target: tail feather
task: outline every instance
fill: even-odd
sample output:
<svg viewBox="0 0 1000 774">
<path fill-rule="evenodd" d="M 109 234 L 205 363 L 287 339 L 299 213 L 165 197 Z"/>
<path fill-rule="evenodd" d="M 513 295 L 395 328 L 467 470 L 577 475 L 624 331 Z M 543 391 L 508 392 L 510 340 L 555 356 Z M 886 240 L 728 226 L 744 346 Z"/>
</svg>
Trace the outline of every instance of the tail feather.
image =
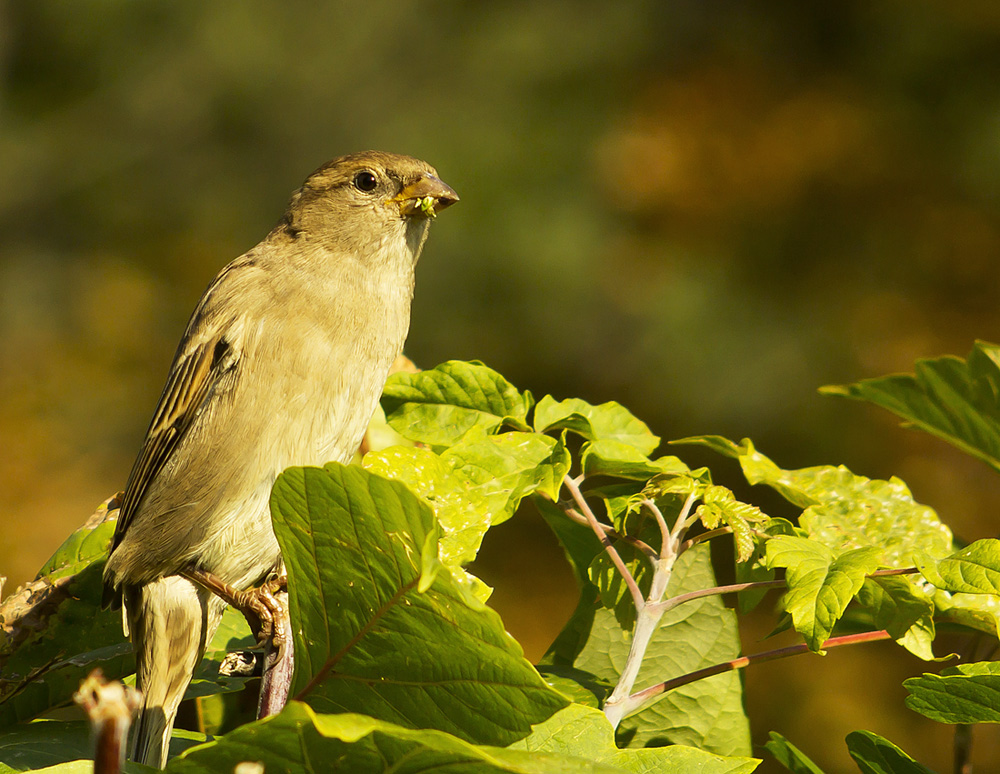
<svg viewBox="0 0 1000 774">
<path fill-rule="evenodd" d="M 162 767 L 166 762 L 171 732 L 179 705 L 221 617 L 222 605 L 216 598 L 184 578 L 172 575 L 141 587 L 127 588 L 124 597 L 132 642 L 136 657 L 137 685 L 143 696 L 143 703 L 137 719 L 131 759 L 148 765 Z"/>
</svg>

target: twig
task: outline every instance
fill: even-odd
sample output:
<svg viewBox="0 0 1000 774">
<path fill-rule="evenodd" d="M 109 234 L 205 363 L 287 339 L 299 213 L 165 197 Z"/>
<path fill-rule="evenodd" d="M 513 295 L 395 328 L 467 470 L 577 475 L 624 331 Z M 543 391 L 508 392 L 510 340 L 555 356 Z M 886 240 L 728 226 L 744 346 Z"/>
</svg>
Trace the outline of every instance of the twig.
<svg viewBox="0 0 1000 774">
<path fill-rule="evenodd" d="M 647 688 L 632 695 L 628 699 L 629 706 L 627 712 L 632 712 L 653 698 L 662 694 L 693 682 L 727 672 L 744 668 L 750 665 L 784 658 L 809 652 L 809 646 L 804 643 L 738 658 L 695 671 Z M 889 633 L 885 629 L 830 638 L 820 646 L 825 650 L 848 645 L 860 644 L 890 639 Z"/>
<path fill-rule="evenodd" d="M 633 546 L 650 559 L 654 559 L 658 556 L 655 550 L 645 542 L 637 538 L 622 533 L 608 525 L 598 522 L 599 527 L 610 539 L 623 541 Z M 576 522 L 585 526 L 592 526 L 585 516 L 578 511 L 567 504 L 561 503 L 557 503 L 567 517 Z"/>
<path fill-rule="evenodd" d="M 776 580 L 748 582 L 697 590 L 675 596 L 660 603 L 665 612 L 687 602 L 710 596 L 739 592 L 751 589 L 772 588 L 785 586 L 787 582 L 783 579 L 774 579 Z"/>
<path fill-rule="evenodd" d="M 566 475 L 564 481 L 578 507 L 586 518 L 587 522 L 603 545 L 616 568 L 626 583 L 636 608 L 640 609 L 644 604 L 642 594 L 633 576 L 623 561 L 583 496 L 579 486 L 579 480 Z"/>
<path fill-rule="evenodd" d="M 686 540 L 682 542 L 678 550 L 679 554 L 683 553 L 693 547 L 693 546 L 720 536 L 732 533 L 732 528 L 728 526 L 719 527 L 719 528 L 702 533 Z"/>
<path fill-rule="evenodd" d="M 687 498 L 678 515 L 672 529 L 668 529 L 665 519 L 656 504 L 649 499 L 642 503 L 651 511 L 659 524 L 662 536 L 661 550 L 655 566 L 648 599 L 636 602 L 636 618 L 629 652 L 615 688 L 604 704 L 603 710 L 610 723 L 616 729 L 630 705 L 630 695 L 651 639 L 658 627 L 665 610 L 661 602 L 666 591 L 686 528 L 688 518 L 697 496 L 692 492 Z"/>
</svg>

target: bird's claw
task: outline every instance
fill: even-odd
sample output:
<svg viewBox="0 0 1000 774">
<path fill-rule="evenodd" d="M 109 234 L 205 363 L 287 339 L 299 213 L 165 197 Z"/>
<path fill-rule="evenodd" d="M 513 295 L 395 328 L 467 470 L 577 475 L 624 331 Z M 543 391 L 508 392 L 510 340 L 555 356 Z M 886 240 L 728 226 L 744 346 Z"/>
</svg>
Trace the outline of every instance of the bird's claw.
<svg viewBox="0 0 1000 774">
<path fill-rule="evenodd" d="M 275 596 L 280 592 L 287 590 L 287 576 L 268 580 L 260 586 L 236 592 L 232 605 L 245 616 L 258 643 L 262 645 L 270 641 L 277 652 L 276 663 L 281 661 L 284 656 L 287 645 L 288 632 L 285 623 L 287 617 L 283 603 Z"/>
<path fill-rule="evenodd" d="M 287 592 L 287 574 L 269 579 L 259 586 L 243 590 L 237 590 L 210 573 L 201 570 L 191 569 L 181 573 L 215 594 L 244 615 L 259 646 L 266 645 L 269 641 L 276 652 L 275 665 L 283 659 L 287 648 L 288 632 L 285 623 L 288 619 L 285 605 L 276 595 L 281 592 Z"/>
</svg>

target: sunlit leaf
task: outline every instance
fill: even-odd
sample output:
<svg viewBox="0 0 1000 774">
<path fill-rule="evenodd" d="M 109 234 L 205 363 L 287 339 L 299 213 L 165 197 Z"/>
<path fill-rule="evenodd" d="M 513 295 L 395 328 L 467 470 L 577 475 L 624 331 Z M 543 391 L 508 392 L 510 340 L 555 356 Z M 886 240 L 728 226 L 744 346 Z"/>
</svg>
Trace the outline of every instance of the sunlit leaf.
<svg viewBox="0 0 1000 774">
<path fill-rule="evenodd" d="M 449 361 L 432 369 L 414 373 L 397 373 L 388 378 L 381 401 L 389 425 L 406 438 L 440 448 L 450 447 L 475 427 L 491 432 L 504 423 L 527 431 L 527 415 L 532 403 L 530 394 L 520 392 L 498 373 L 477 362 Z"/>
<path fill-rule="evenodd" d="M 590 441 L 614 441 L 634 448 L 643 455 L 649 455 L 659 445 L 660 439 L 651 432 L 646 424 L 637 418 L 621 405 L 613 401 L 595 406 L 579 399 L 557 401 L 550 396 L 545 396 L 536 404 L 534 416 L 534 427 L 539 433 L 565 428 L 582 436 Z"/>
<path fill-rule="evenodd" d="M 918 554 L 918 565 L 924 575 L 932 584 L 945 591 L 978 594 L 1000 594 L 1000 539 L 984 539 L 976 541 L 957 552 L 936 561 L 925 554 Z"/>
<path fill-rule="evenodd" d="M 785 567 L 788 590 L 782 599 L 783 607 L 792 617 L 795 628 L 805 639 L 811 650 L 818 652 L 849 604 L 864 582 L 866 574 L 878 569 L 880 562 L 880 551 L 871 547 L 850 550 L 838 556 L 827 547 L 813 540 L 798 537 L 780 536 L 769 540 L 765 549 L 768 567 Z"/>
<path fill-rule="evenodd" d="M 613 728 L 603 712 L 575 704 L 562 710 L 547 721 L 535 727 L 530 736 L 511 745 L 511 749 L 570 755 L 611 765 L 635 774 L 688 774 L 693 771 L 702 774 L 748 774 L 758 767 L 760 760 L 744 757 L 724 757 L 682 745 L 621 750 L 616 747 Z"/>
<path fill-rule="evenodd" d="M 911 678 L 902 683 L 910 694 L 906 700 L 906 707 L 939 722 L 953 724 L 968 724 L 985 722 L 1000 723 L 1000 662 L 976 662 L 945 669 L 941 674 L 926 673 L 920 677 Z"/>
<path fill-rule="evenodd" d="M 915 502 L 904 482 L 895 477 L 887 481 L 870 479 L 854 474 L 845 467 L 822 466 L 793 470 L 783 470 L 753 447 L 748 438 L 738 445 L 718 436 L 703 436 L 675 442 L 702 445 L 738 460 L 749 483 L 769 485 L 792 503 L 804 509 L 798 522 L 810 538 L 818 540 L 836 551 L 877 545 L 883 552 L 884 566 L 902 568 L 912 565 L 912 554 L 919 549 L 937 557 L 951 553 L 953 541 L 951 532 L 938 518 L 933 509 Z"/>
<path fill-rule="evenodd" d="M 197 748 L 170 762 L 166 770 L 172 774 L 212 774 L 233 770 L 242 762 L 251 761 L 261 764 L 265 772 L 299 772 L 303 774 L 379 772 L 394 772 L 398 774 L 431 774 L 444 771 L 462 774 L 622 774 L 623 769 L 564 755 L 474 745 L 448 734 L 433 730 L 417 730 L 351 713 L 325 715 L 316 713 L 307 705 L 292 701 L 280 714 L 237 729 L 213 742 Z"/>
</svg>

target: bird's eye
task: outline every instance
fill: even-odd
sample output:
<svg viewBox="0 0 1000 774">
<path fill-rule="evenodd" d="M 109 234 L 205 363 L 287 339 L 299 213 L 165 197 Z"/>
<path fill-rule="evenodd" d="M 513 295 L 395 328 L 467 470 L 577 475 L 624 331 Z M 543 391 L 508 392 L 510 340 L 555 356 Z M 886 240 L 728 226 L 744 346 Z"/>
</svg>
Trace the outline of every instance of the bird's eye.
<svg viewBox="0 0 1000 774">
<path fill-rule="evenodd" d="M 363 192 L 371 192 L 377 187 L 378 181 L 376 176 L 371 172 L 366 170 L 358 173 L 354 176 L 353 181 L 354 187 Z"/>
</svg>

